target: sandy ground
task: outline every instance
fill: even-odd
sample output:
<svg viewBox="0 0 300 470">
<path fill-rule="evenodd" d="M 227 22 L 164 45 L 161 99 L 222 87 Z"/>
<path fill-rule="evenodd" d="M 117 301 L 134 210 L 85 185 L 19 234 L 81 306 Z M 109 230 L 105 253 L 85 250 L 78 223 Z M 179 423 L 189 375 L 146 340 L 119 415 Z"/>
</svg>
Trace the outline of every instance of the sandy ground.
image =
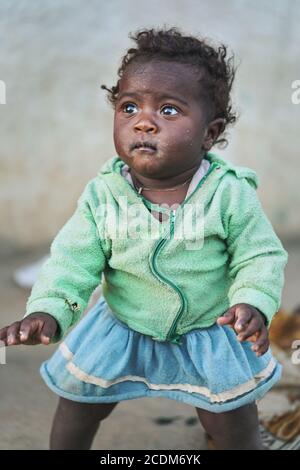
<svg viewBox="0 0 300 470">
<path fill-rule="evenodd" d="M 47 449 L 51 424 L 57 401 L 57 397 L 45 386 L 39 374 L 39 365 L 52 354 L 57 346 L 19 346 L 7 348 L 6 355 L 6 364 L 0 364 L 0 449 Z M 172 400 L 157 398 L 146 398 L 120 402 L 108 419 L 103 422 L 94 441 L 93 449 L 197 449 L 206 449 L 206 444 L 203 429 L 198 421 L 195 408 Z M 22 317 L 29 292 L 16 286 L 12 279 L 14 270 L 24 264 L 37 260 L 45 252 L 37 251 L 33 253 L 6 256 L 0 260 L 0 287 L 1 311 L 0 328 Z M 290 255 L 286 273 L 286 279 L 282 302 L 283 308 L 290 309 L 300 304 L 299 282 L 300 264 L 300 244 L 284 244 Z M 169 418 L 168 423 L 162 424 L 162 418 Z"/>
</svg>

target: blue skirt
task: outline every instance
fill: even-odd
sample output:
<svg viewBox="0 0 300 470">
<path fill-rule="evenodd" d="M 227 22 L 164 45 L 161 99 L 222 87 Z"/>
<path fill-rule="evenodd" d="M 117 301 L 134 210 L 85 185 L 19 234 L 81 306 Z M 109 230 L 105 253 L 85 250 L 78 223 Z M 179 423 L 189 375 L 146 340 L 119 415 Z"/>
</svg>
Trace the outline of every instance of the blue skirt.
<svg viewBox="0 0 300 470">
<path fill-rule="evenodd" d="M 40 371 L 43 378 L 50 389 L 60 396 L 77 402 L 96 403 L 107 403 L 144 397 L 163 397 L 175 400 L 213 412 L 222 412 L 231 410 L 260 399 L 281 377 L 281 366 L 272 355 L 270 348 L 263 356 L 257 357 L 251 349 L 251 342 L 239 342 L 233 329 L 227 326 L 214 325 L 208 328 L 194 330 L 181 337 L 182 345 L 155 341 L 151 337 L 133 330 L 116 318 L 102 295 L 97 303 L 65 338 L 50 359 L 42 363 Z"/>
</svg>

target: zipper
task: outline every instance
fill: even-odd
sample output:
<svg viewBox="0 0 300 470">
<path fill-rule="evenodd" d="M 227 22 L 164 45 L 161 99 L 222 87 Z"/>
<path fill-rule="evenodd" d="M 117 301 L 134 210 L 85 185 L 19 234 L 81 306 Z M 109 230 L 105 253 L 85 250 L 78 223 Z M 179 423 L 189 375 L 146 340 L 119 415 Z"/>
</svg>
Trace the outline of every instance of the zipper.
<svg viewBox="0 0 300 470">
<path fill-rule="evenodd" d="M 174 325 L 176 329 L 176 321 L 178 317 L 181 313 L 186 304 L 186 300 L 182 293 L 174 283 L 158 271 L 157 266 L 156 260 L 157 254 L 167 242 L 168 238 L 162 238 L 157 244 L 154 251 L 150 257 L 150 266 L 154 275 L 161 281 L 162 280 L 173 288 L 178 294 L 180 298 L 181 302 L 181 306 L 178 313 L 177 312 L 176 317 L 172 324 L 171 328 L 167 335 L 166 340 L 171 342 L 175 344 L 181 345 L 182 344 L 179 340 L 179 335 L 172 337 L 174 328 Z M 172 209 L 170 216 L 171 223 L 170 226 L 170 238 L 173 234 L 175 221 L 175 215 L 176 211 Z M 159 340 L 158 338 L 154 338 L 152 339 Z"/>
<path fill-rule="evenodd" d="M 178 345 L 182 345 L 182 343 L 180 339 L 180 335 L 176 335 L 175 333 L 177 324 L 184 311 L 187 304 L 187 301 L 184 295 L 178 287 L 174 284 L 174 286 L 180 298 L 181 302 L 181 306 L 179 312 L 177 313 L 175 318 L 167 335 L 166 340 Z M 171 214 L 170 239 L 172 234 L 173 236 L 174 231 L 175 221 L 175 215 L 176 211 L 174 210 Z"/>
<path fill-rule="evenodd" d="M 178 287 L 170 280 L 166 278 L 163 274 L 158 271 L 157 266 L 156 258 L 158 253 L 167 242 L 168 238 L 162 238 L 157 244 L 152 254 L 149 259 L 150 261 L 150 267 L 153 273 L 160 281 L 162 280 L 173 288 L 178 294 L 181 301 L 181 305 L 179 310 L 176 315 L 168 332 L 166 338 L 166 340 L 174 344 L 181 345 L 180 335 L 175 333 L 177 324 L 185 309 L 187 304 L 187 301 L 184 295 Z M 193 192 L 180 206 L 181 208 L 191 197 L 203 184 L 207 178 L 218 165 L 218 162 L 213 162 L 209 170 L 206 174 L 201 180 L 198 185 Z M 174 232 L 175 218 L 176 210 L 172 210 L 170 216 L 170 239 Z M 160 340 L 157 338 L 153 338 L 151 339 Z"/>
</svg>

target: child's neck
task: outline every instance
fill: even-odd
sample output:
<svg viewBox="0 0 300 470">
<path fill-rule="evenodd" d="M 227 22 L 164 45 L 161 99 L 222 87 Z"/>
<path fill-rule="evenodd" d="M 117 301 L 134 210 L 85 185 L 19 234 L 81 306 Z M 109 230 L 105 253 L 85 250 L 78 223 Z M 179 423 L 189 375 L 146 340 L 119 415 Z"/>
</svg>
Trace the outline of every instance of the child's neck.
<svg viewBox="0 0 300 470">
<path fill-rule="evenodd" d="M 198 162 L 194 167 L 174 178 L 166 180 L 152 180 L 141 177 L 135 177 L 136 173 L 131 170 L 131 174 L 134 185 L 137 191 L 145 198 L 151 202 L 158 204 L 166 204 L 170 206 L 177 204 L 181 204 L 185 199 L 189 186 L 194 175 L 202 162 Z M 143 185 L 141 180 L 146 181 L 150 181 L 151 186 Z M 168 188 L 172 188 L 172 190 L 167 191 Z M 164 182 L 164 185 L 157 183 L 161 183 Z M 178 187 L 173 187 L 178 185 Z"/>
<path fill-rule="evenodd" d="M 156 191 L 154 192 L 148 191 L 144 193 L 142 192 L 143 197 L 153 203 L 161 205 L 166 204 L 170 207 L 174 205 L 175 204 L 180 204 L 185 200 L 188 188 L 188 184 L 175 191 L 171 192 L 160 192 Z"/>
<path fill-rule="evenodd" d="M 162 190 L 160 194 L 167 194 L 167 189 L 171 189 L 178 185 L 178 189 L 175 190 L 180 192 L 185 187 L 184 183 L 187 182 L 187 187 L 193 176 L 196 172 L 201 164 L 202 159 L 199 163 L 199 161 L 191 168 L 181 173 L 170 178 L 164 179 L 158 179 L 148 178 L 143 176 L 131 169 L 130 172 L 136 186 L 138 182 L 138 187 L 142 187 L 147 188 L 147 193 L 150 192 L 148 189 L 159 193 L 159 190 Z M 181 184 L 184 186 L 179 186 Z M 171 192 L 176 192 L 172 190 Z"/>
</svg>

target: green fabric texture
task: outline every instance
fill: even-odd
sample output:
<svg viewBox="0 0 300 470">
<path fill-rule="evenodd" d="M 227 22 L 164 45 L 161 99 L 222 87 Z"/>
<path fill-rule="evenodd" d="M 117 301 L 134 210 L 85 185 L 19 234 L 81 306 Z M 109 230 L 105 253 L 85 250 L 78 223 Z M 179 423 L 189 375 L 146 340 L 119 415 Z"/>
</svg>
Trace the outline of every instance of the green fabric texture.
<svg viewBox="0 0 300 470">
<path fill-rule="evenodd" d="M 171 211 L 169 220 L 161 224 L 150 212 L 143 196 L 138 194 L 121 173 L 124 162 L 117 156 L 106 161 L 96 177 L 89 181 L 79 199 L 74 214 L 58 233 L 51 245 L 51 255 L 44 265 L 28 299 L 25 317 L 34 312 L 45 312 L 50 314 L 58 321 L 59 331 L 51 342 L 58 342 L 80 318 L 85 310 L 93 290 L 101 283 L 104 297 L 117 318 L 138 332 L 152 336 L 156 341 L 170 341 L 178 344 L 181 335 L 195 329 L 209 327 L 230 307 L 238 303 L 247 303 L 259 309 L 266 316 L 268 327 L 273 316 L 279 310 L 284 279 L 284 270 L 288 256 L 266 215 L 257 196 L 258 179 L 256 173 L 247 167 L 237 166 L 212 153 L 208 153 L 205 158 L 211 162 L 210 169 L 194 190 L 176 210 Z M 188 240 L 181 235 L 187 209 L 200 208 L 201 217 L 197 214 L 186 220 L 197 221 L 196 229 Z M 129 230 L 139 224 L 139 235 Z"/>
</svg>

